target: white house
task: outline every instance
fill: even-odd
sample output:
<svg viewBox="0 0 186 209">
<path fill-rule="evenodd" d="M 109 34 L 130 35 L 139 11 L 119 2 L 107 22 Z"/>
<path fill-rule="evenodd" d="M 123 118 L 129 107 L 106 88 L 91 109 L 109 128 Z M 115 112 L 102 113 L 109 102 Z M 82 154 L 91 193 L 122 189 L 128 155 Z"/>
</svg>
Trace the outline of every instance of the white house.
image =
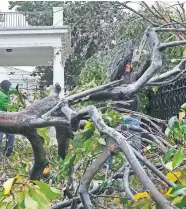
<svg viewBox="0 0 186 209">
<path fill-rule="evenodd" d="M 27 22 L 25 17 L 26 13 L 22 14 L 17 12 L 0 13 L 0 66 L 12 67 L 21 66 L 47 66 L 53 64 L 53 82 L 54 84 L 58 82 L 62 87 L 62 91 L 61 96 L 65 95 L 64 94 L 64 66 L 65 60 L 68 55 L 70 51 L 70 34 L 68 26 L 63 26 L 63 8 L 59 7 L 55 7 L 53 10 L 53 24 L 50 26 L 29 26 Z M 35 14 L 38 19 L 38 13 L 33 13 L 33 17 Z"/>
<path fill-rule="evenodd" d="M 38 76 L 35 77 L 31 76 L 31 72 L 29 71 L 24 70 L 13 67 L 4 67 L 4 68 L 6 72 L 7 79 L 12 83 L 12 88 L 15 88 L 18 83 L 19 85 L 19 89 L 32 90 L 34 90 L 38 88 L 39 78 Z M 0 79 L 0 83 L 3 80 L 5 79 Z M 0 71 L 1 72 L 1 68 Z M 1 73 L 0 74 L 1 77 Z"/>
</svg>

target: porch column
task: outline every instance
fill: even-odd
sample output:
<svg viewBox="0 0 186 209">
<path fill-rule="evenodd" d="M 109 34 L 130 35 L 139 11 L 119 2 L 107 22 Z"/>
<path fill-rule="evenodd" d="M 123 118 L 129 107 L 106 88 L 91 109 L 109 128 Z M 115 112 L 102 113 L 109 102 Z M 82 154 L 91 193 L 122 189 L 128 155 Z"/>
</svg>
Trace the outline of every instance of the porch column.
<svg viewBox="0 0 186 209">
<path fill-rule="evenodd" d="M 63 26 L 63 7 L 53 7 L 53 26 Z"/>
<path fill-rule="evenodd" d="M 53 51 L 54 55 L 53 62 L 53 85 L 56 85 L 54 84 L 59 83 L 61 87 L 61 90 L 60 97 L 64 97 L 65 88 L 64 77 L 64 67 L 62 63 L 62 57 L 61 48 L 54 48 Z"/>
</svg>

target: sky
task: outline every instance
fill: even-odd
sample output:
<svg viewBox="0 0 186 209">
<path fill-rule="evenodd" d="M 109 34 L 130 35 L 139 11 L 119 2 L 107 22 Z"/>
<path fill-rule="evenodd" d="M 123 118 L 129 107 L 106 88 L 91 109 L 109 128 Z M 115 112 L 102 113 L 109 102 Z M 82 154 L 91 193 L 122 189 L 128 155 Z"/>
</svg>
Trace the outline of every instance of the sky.
<svg viewBox="0 0 186 209">
<path fill-rule="evenodd" d="M 8 10 L 8 4 L 9 6 L 8 0 L 1 0 L 0 6 L 0 10 L 3 12 L 7 12 Z"/>
</svg>

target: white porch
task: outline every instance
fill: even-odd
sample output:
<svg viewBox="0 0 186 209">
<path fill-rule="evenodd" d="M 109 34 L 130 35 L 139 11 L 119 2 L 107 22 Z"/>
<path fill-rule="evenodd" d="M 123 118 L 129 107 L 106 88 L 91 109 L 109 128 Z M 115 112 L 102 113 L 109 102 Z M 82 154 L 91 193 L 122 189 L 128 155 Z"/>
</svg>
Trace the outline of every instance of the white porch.
<svg viewBox="0 0 186 209">
<path fill-rule="evenodd" d="M 61 97 L 62 95 L 63 97 L 65 88 L 64 83 L 64 67 L 65 59 L 69 51 L 70 45 L 70 34 L 67 26 L 63 26 L 63 9 L 58 7 L 59 8 L 53 8 L 53 25 L 49 26 L 29 26 L 25 18 L 23 13 L 21 17 L 24 21 L 23 26 L 20 26 L 20 20 L 18 25 L 16 21 L 10 23 L 8 14 L 7 12 L 3 19 L 4 23 L 0 25 L 0 66 L 46 66 L 53 65 L 53 81 L 54 85 L 57 81 L 61 85 L 62 89 Z M 16 16 L 20 13 L 11 13 L 11 16 Z M 9 21 L 8 25 L 6 21 Z"/>
</svg>

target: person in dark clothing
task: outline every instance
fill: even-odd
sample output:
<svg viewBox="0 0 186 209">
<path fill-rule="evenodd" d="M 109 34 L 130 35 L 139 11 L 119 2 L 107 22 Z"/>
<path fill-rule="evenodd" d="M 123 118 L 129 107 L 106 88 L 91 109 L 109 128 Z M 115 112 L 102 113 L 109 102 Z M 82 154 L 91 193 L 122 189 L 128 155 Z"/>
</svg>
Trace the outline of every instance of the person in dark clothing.
<svg viewBox="0 0 186 209">
<path fill-rule="evenodd" d="M 132 62 L 131 58 L 131 54 L 130 54 L 123 59 L 118 62 L 116 68 L 112 74 L 111 73 L 110 81 L 112 81 L 121 79 L 123 80 L 123 84 L 127 84 L 127 85 L 135 83 L 143 74 L 147 69 L 150 66 L 151 60 L 148 59 L 143 62 L 142 63 L 140 67 L 139 65 L 139 69 L 138 71 L 134 71 L 134 68 L 139 64 L 136 62 Z M 139 96 L 138 94 L 134 94 L 128 99 L 133 101 L 131 103 L 130 101 L 130 106 L 125 107 L 127 108 L 134 111 L 138 111 L 139 109 Z M 117 108 L 118 107 L 121 105 L 117 104 Z M 123 103 L 122 106 L 123 108 Z"/>
<path fill-rule="evenodd" d="M 138 63 L 136 62 L 131 63 L 130 54 L 129 57 L 126 57 L 118 62 L 116 69 L 111 76 L 111 81 L 122 79 L 123 80 L 123 84 L 127 84 L 128 85 L 134 83 L 140 78 L 150 65 L 151 61 L 150 60 L 144 61 L 146 62 L 141 64 L 143 65 L 139 67 L 141 69 L 135 73 L 134 69 L 132 69 L 136 67 Z M 126 108 L 135 111 L 139 111 L 139 97 L 138 92 L 137 94 L 133 94 L 129 99 L 131 101 L 129 106 L 126 106 L 118 101 L 113 107 L 118 108 Z M 129 125 L 139 127 L 140 125 L 140 121 L 137 115 L 133 114 L 132 114 L 128 117 L 127 118 L 124 114 L 123 117 L 123 122 L 121 123 L 121 127 L 122 129 L 122 125 Z M 137 138 L 139 137 L 134 136 L 133 139 L 134 139 L 136 143 L 135 142 L 133 146 L 136 150 L 140 149 L 141 139 Z M 108 159 L 106 164 L 110 167 L 111 167 L 113 159 L 113 158 L 112 154 Z M 137 133 L 133 130 L 129 130 L 128 133 L 133 134 Z"/>
<path fill-rule="evenodd" d="M 116 64 L 114 71 L 111 74 L 110 79 L 111 83 L 113 81 L 122 79 L 123 81 L 122 85 L 120 86 L 125 85 L 125 86 L 134 83 L 140 78 L 150 65 L 151 61 L 151 60 L 148 59 L 143 61 L 138 68 L 139 69 L 138 71 L 134 71 L 134 69 L 137 65 L 138 63 L 136 62 L 131 64 L 132 58 L 132 52 L 130 52 Z M 114 107 L 118 107 L 119 108 L 121 103 L 121 106 L 131 110 L 137 111 L 138 109 L 139 98 L 138 94 L 133 93 L 135 94 L 130 95 L 130 97 L 125 99 L 132 101 L 129 106 L 127 104 L 127 106 L 123 104 L 123 101 L 121 102 L 122 98 L 120 101 L 118 94 L 116 97 L 112 92 L 112 91 L 115 87 L 108 90 L 98 92 L 91 95 L 90 95 L 89 99 L 94 101 L 113 100 L 114 100 L 116 105 L 112 106 Z M 122 93 L 121 96 L 123 97 Z"/>
<path fill-rule="evenodd" d="M 11 85 L 11 82 L 7 80 L 3 80 L 0 85 L 0 111 L 7 112 L 8 106 L 10 102 L 10 94 L 17 94 L 18 92 L 18 86 L 17 84 L 16 89 L 10 89 Z M 13 150 L 13 147 L 15 138 L 14 134 L 5 133 L 7 140 L 6 143 L 4 153 L 5 156 L 10 156 Z M 4 134 L 4 133 L 0 132 L 0 147 L 2 147 L 2 142 Z"/>
</svg>

